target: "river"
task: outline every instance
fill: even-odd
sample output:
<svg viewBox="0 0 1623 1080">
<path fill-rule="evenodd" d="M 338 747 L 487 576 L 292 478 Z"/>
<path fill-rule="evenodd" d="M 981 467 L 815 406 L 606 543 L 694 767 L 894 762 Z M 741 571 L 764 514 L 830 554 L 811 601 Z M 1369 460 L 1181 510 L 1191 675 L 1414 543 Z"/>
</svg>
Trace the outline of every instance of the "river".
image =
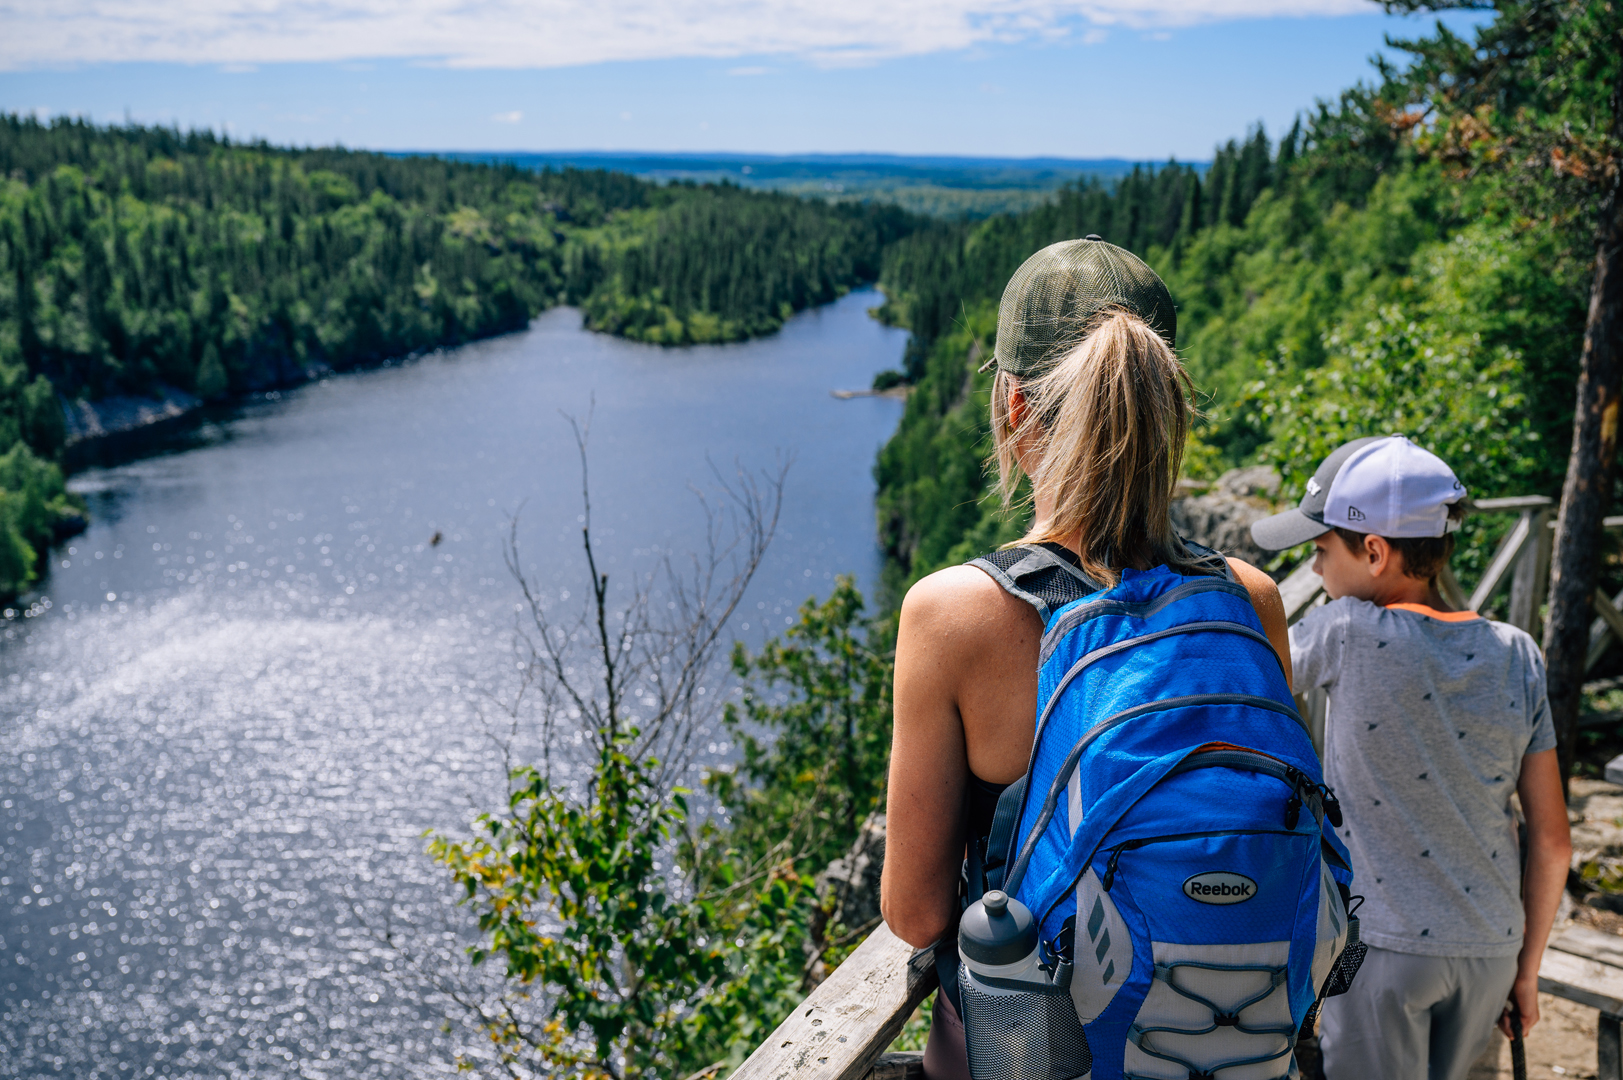
<svg viewBox="0 0 1623 1080">
<path fill-rule="evenodd" d="M 714 489 L 710 468 L 771 468 L 778 453 L 792 455 L 781 528 L 733 629 L 748 641 L 788 623 L 796 605 L 848 571 L 871 593 L 881 565 L 874 534 L 872 459 L 900 417 L 899 400 L 829 396 L 899 364 L 905 336 L 865 315 L 881 298 L 869 289 L 793 318 L 776 337 L 738 345 L 664 350 L 588 333 L 568 308 L 545 313 L 524 332 L 262 397 L 160 437 L 147 456 L 82 472 L 71 483 L 90 503 L 92 527 L 55 553 L 38 598 L 0 625 L 0 1076 L 102 1077 L 439 1076 L 468 1037 L 421 988 L 411 960 L 451 966 L 468 921 L 423 853 L 423 830 L 461 827 L 503 789 L 485 694 L 510 677 L 515 587 L 504 568 L 500 540 L 516 512 L 525 559 L 550 597 L 582 596 L 580 471 L 565 413 L 591 417 L 594 538 L 615 582 L 698 546 L 704 521 L 689 485 Z"/>
</svg>

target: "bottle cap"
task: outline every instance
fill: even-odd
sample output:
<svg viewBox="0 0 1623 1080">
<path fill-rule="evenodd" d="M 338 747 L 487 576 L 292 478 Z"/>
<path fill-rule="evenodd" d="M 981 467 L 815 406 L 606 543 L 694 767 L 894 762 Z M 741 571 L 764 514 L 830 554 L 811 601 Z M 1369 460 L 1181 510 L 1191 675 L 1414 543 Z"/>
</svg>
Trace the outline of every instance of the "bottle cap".
<svg viewBox="0 0 1623 1080">
<path fill-rule="evenodd" d="M 1000 890 L 991 890 L 966 910 L 960 922 L 959 935 L 959 951 L 965 958 L 985 965 L 1005 965 L 1015 963 L 1027 957 L 1036 949 L 1038 942 L 1038 929 L 1031 913 L 1024 904 Z"/>
</svg>

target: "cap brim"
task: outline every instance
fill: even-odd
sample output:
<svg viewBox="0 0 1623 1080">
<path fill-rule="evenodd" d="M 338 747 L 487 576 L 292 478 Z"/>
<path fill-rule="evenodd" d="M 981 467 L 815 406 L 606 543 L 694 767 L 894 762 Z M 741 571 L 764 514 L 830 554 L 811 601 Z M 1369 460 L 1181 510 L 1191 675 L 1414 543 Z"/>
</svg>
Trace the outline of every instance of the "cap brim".
<svg viewBox="0 0 1623 1080">
<path fill-rule="evenodd" d="M 1294 508 L 1254 522 L 1251 527 L 1252 538 L 1264 550 L 1282 550 L 1294 547 L 1312 540 L 1332 530 L 1330 525 L 1311 519 L 1298 508 Z"/>
</svg>

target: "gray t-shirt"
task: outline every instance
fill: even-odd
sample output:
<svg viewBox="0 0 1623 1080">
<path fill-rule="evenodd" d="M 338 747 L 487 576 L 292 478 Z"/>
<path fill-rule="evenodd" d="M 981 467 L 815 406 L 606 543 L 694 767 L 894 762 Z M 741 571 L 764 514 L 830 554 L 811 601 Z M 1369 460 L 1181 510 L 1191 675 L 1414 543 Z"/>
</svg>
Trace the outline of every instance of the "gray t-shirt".
<svg viewBox="0 0 1623 1080">
<path fill-rule="evenodd" d="M 1312 610 L 1289 631 L 1296 693 L 1323 686 L 1329 697 L 1325 739 L 1326 779 L 1343 806 L 1342 837 L 1352 854 L 1355 893 L 1367 897 L 1359 916 L 1364 940 L 1373 946 L 1413 954 L 1468 957 L 1512 956 L 1520 950 L 1524 918 L 1520 897 L 1520 864 L 1511 801 L 1525 756 L 1556 746 L 1547 705 L 1543 659 L 1531 637 L 1515 627 L 1463 613 L 1440 613 L 1415 605 L 1381 606 L 1344 597 Z"/>
</svg>

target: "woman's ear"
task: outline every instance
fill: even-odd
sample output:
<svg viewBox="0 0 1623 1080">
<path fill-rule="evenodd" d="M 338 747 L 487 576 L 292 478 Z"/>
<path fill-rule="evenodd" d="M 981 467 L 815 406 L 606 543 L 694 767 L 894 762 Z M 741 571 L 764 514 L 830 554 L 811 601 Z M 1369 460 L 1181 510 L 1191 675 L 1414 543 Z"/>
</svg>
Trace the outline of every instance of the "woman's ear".
<svg viewBox="0 0 1623 1080">
<path fill-rule="evenodd" d="M 1029 404 L 1020 386 L 1016 383 L 1010 387 L 1008 394 L 1008 421 L 1011 432 L 1018 431 L 1023 424 L 1026 417 Z"/>
</svg>

